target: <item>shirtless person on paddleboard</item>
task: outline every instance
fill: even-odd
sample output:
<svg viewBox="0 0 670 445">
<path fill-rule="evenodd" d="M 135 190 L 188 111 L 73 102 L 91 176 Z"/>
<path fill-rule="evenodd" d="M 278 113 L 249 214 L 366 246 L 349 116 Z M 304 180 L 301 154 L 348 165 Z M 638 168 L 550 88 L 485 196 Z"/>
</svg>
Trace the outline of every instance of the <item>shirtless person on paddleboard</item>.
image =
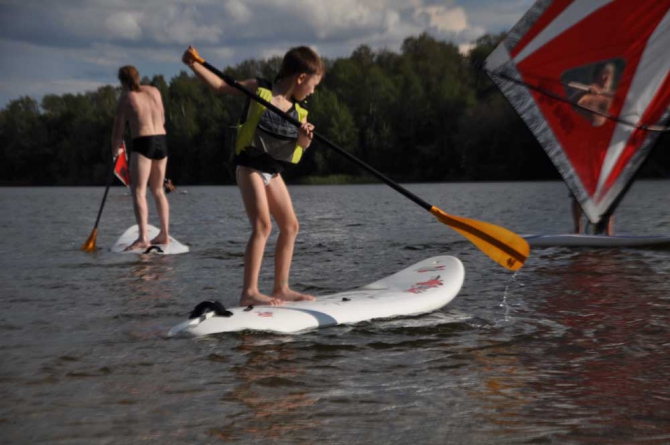
<svg viewBox="0 0 670 445">
<path fill-rule="evenodd" d="M 169 243 L 169 206 L 163 187 L 167 162 L 167 148 L 164 111 L 162 99 L 159 90 L 152 86 L 140 85 L 140 75 L 134 66 L 124 66 L 119 69 L 118 78 L 123 88 L 123 92 L 117 105 L 112 135 L 112 156 L 117 157 L 126 122 L 129 123 L 132 140 L 132 150 L 130 162 L 131 188 L 134 210 L 139 230 L 138 238 L 124 250 L 145 249 L 154 244 L 165 245 Z M 148 217 L 148 209 L 146 197 L 147 183 L 155 200 L 160 224 L 160 232 L 154 239 L 149 240 L 147 231 Z"/>
</svg>

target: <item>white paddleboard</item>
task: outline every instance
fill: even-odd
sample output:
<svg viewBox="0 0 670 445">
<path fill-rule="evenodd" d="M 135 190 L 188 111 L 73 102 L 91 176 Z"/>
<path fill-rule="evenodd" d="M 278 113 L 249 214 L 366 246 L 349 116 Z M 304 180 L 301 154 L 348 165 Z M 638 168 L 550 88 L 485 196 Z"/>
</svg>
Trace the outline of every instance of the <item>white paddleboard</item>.
<svg viewBox="0 0 670 445">
<path fill-rule="evenodd" d="M 374 319 L 409 316 L 435 311 L 449 303 L 459 292 L 464 280 L 464 268 L 459 259 L 449 256 L 439 256 L 422 261 L 390 276 L 358 289 L 351 291 L 324 296 L 317 296 L 317 301 L 289 302 L 282 306 L 264 306 L 236 307 L 225 310 L 225 315 L 216 315 L 212 310 L 200 314 L 197 306 L 190 318 L 170 329 L 168 335 L 188 334 L 196 336 L 235 331 L 250 330 L 283 333 L 291 333 L 341 324 L 351 324 Z M 205 306 L 212 302 L 203 302 L 199 306 Z"/>
<path fill-rule="evenodd" d="M 572 234 L 560 234 L 552 235 L 547 234 L 543 235 L 522 235 L 532 247 L 640 247 L 649 246 L 670 245 L 670 236 L 632 236 L 616 235 L 612 236 L 602 235 Z"/>
<path fill-rule="evenodd" d="M 171 236 L 169 245 L 160 244 L 154 245 L 146 249 L 137 249 L 126 251 L 124 250 L 139 237 L 139 229 L 138 225 L 133 225 L 123 233 L 111 248 L 111 252 L 126 254 L 179 254 L 189 252 L 189 247 L 181 243 Z M 148 236 L 150 240 L 157 236 L 160 231 L 157 227 L 148 224 Z"/>
</svg>

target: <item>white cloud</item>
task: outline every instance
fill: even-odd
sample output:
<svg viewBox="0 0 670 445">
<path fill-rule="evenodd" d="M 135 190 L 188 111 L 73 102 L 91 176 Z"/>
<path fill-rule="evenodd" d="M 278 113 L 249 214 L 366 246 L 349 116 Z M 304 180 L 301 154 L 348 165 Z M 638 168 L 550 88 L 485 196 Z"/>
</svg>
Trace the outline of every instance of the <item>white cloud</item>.
<svg viewBox="0 0 670 445">
<path fill-rule="evenodd" d="M 343 0 L 325 3 L 320 7 L 314 7 L 315 0 L 297 0 L 295 8 L 301 12 L 316 32 L 318 39 L 324 39 L 353 31 L 368 30 L 380 30 L 384 28 L 387 9 L 378 5 L 352 0 Z"/>
<path fill-rule="evenodd" d="M 224 8 L 226 15 L 230 16 L 236 23 L 245 24 L 250 23 L 253 17 L 253 14 L 249 7 L 243 2 L 239 0 L 229 0 L 224 4 Z"/>
<path fill-rule="evenodd" d="M 139 40 L 142 36 L 142 29 L 139 24 L 142 16 L 142 13 L 122 12 L 116 12 L 106 18 L 105 25 L 110 37 L 115 39 L 130 40 Z"/>
<path fill-rule="evenodd" d="M 148 36 L 155 42 L 161 44 L 170 44 L 174 43 L 183 44 L 188 44 L 195 41 L 210 43 L 215 43 L 219 41 L 222 31 L 220 27 L 209 23 L 214 21 L 216 17 L 210 17 L 201 12 L 198 8 L 191 8 L 177 5 L 165 6 L 158 12 L 147 16 L 142 24 Z"/>
<path fill-rule="evenodd" d="M 428 17 L 428 25 L 431 27 L 436 29 L 440 32 L 461 32 L 468 28 L 468 24 L 465 11 L 461 7 L 450 9 L 443 6 L 428 6 L 430 7 L 419 8 L 415 14 L 419 17 L 424 15 Z"/>
<path fill-rule="evenodd" d="M 471 23 L 475 23 L 487 32 L 494 34 L 509 30 L 533 4 L 535 0 L 507 0 L 503 1 L 495 0 L 488 0 L 482 3 L 473 4 L 468 10 L 468 16 Z"/>
</svg>

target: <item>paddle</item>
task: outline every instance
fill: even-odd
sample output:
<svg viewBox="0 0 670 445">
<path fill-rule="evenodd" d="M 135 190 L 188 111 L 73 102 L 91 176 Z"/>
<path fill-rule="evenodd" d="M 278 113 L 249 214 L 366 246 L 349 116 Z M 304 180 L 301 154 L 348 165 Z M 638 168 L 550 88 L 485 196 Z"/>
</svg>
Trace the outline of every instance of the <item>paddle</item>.
<svg viewBox="0 0 670 445">
<path fill-rule="evenodd" d="M 90 235 L 86 241 L 81 247 L 81 250 L 87 252 L 94 252 L 96 249 L 96 241 L 98 229 L 98 226 L 109 189 L 111 184 L 113 180 L 115 170 L 116 162 L 116 158 L 112 160 L 112 167 L 108 177 L 106 187 L 100 207 L 97 216 L 94 228 Z"/>
<path fill-rule="evenodd" d="M 530 252 L 530 248 L 526 240 L 514 233 L 504 228 L 488 223 L 466 218 L 450 215 L 420 198 L 387 177 L 372 167 L 314 131 L 314 138 L 358 165 L 382 181 L 432 214 L 441 222 L 455 230 L 469 240 L 487 255 L 499 264 L 510 270 L 517 270 L 522 267 Z M 250 91 L 231 77 L 225 74 L 201 58 L 195 49 L 190 49 L 195 60 L 230 85 L 283 118 L 296 127 L 301 128 L 301 122 L 281 110 L 269 102 Z"/>
</svg>

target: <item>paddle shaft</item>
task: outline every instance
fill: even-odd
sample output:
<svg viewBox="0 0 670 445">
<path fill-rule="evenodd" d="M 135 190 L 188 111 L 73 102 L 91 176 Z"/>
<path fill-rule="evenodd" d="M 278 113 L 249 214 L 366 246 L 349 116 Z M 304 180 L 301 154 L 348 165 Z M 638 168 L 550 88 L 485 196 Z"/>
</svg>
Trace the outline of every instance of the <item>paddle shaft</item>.
<svg viewBox="0 0 670 445">
<path fill-rule="evenodd" d="M 429 212 L 433 206 L 389 178 L 370 165 L 359 159 L 334 143 L 316 132 L 314 132 L 314 138 L 366 170 L 371 174 L 420 206 Z M 262 98 L 246 88 L 230 76 L 225 74 L 207 62 L 203 60 L 202 65 L 215 74 L 220 77 L 229 85 L 235 88 L 280 116 L 298 128 L 302 127 L 302 123 L 290 115 L 280 109 L 268 101 Z"/>
<path fill-rule="evenodd" d="M 98 227 L 101 216 L 109 189 L 113 180 L 115 167 L 115 157 L 112 160 L 112 167 L 109 175 L 107 181 L 106 187 L 101 204 L 99 209 L 94 227 L 94 231 Z"/>
</svg>

